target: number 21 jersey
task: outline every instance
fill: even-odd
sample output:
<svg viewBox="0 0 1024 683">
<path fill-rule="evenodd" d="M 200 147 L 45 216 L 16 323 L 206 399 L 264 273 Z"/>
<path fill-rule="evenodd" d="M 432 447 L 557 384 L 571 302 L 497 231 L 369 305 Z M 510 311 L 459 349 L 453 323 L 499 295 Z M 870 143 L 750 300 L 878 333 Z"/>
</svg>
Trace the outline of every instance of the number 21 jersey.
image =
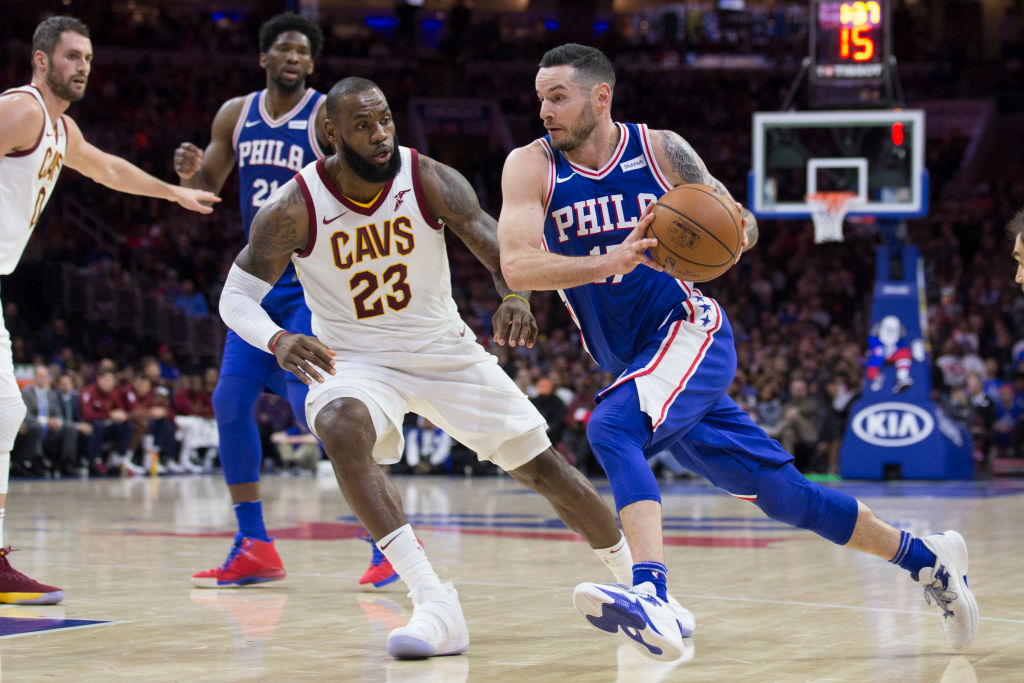
<svg viewBox="0 0 1024 683">
<path fill-rule="evenodd" d="M 233 133 L 233 142 L 240 179 L 240 205 L 243 227 L 248 237 L 251 223 L 259 209 L 279 186 L 287 182 L 306 165 L 322 157 L 315 131 L 316 116 L 325 96 L 313 89 L 307 89 L 302 99 L 288 112 L 276 120 L 271 117 L 266 107 L 266 90 L 250 93 L 245 99 L 240 116 Z M 302 296 L 294 268 L 289 266 L 263 302 L 264 307 L 273 312 L 288 305 Z"/>
</svg>

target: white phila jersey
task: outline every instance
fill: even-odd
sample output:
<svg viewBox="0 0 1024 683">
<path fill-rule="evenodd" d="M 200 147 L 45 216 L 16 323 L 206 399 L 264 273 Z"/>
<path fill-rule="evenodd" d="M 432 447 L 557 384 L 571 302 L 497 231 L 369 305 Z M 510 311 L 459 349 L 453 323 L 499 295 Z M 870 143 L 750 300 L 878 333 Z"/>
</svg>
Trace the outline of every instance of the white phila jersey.
<svg viewBox="0 0 1024 683">
<path fill-rule="evenodd" d="M 454 325 L 463 326 L 451 293 L 451 280 L 442 223 L 430 213 L 420 188 L 417 150 L 399 146 L 401 169 L 370 204 L 359 204 L 344 196 L 331 181 L 322 159 L 306 166 L 296 177 L 306 203 L 309 219 L 309 239 L 305 251 L 292 257 L 312 316 L 313 333 L 332 349 L 341 352 L 417 351 L 437 339 Z"/>
<path fill-rule="evenodd" d="M 49 198 L 63 165 L 67 146 L 67 126 L 62 116 L 58 125 L 50 118 L 41 95 L 33 85 L 4 91 L 0 96 L 22 93 L 30 94 L 39 102 L 44 114 L 44 124 L 35 143 L 31 148 L 12 152 L 0 159 L 0 275 L 11 274 L 16 267 L 41 213 Z"/>
</svg>

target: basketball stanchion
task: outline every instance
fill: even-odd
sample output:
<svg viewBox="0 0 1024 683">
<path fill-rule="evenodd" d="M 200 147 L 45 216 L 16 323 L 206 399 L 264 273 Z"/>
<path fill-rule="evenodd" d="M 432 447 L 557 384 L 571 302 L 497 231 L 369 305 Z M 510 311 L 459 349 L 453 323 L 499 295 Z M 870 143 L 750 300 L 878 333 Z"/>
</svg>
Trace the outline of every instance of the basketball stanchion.
<svg viewBox="0 0 1024 683">
<path fill-rule="evenodd" d="M 856 197 L 856 193 L 848 191 L 823 191 L 807 195 L 805 199 L 812 212 L 812 217 L 814 224 L 814 243 L 821 243 L 833 241 L 843 241 L 843 222 L 847 213 L 851 207 L 850 202 Z"/>
</svg>

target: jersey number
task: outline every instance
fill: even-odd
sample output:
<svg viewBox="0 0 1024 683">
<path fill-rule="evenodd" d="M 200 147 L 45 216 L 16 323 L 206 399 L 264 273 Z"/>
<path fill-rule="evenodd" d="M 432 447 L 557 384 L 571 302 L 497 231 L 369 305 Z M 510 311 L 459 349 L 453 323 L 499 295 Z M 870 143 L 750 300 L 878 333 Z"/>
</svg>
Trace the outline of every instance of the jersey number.
<svg viewBox="0 0 1024 683">
<path fill-rule="evenodd" d="M 39 190 L 31 218 L 29 227 L 31 228 L 35 225 L 39 218 L 42 210 L 46 202 L 46 188 L 44 187 Z"/>
<path fill-rule="evenodd" d="M 392 293 L 374 297 L 381 284 L 376 273 L 365 271 L 356 274 L 351 278 L 349 283 L 353 293 L 353 298 L 356 316 L 359 320 L 378 316 L 385 313 L 385 302 L 389 309 L 396 311 L 403 309 L 411 302 L 411 291 L 406 280 L 408 271 L 406 264 L 394 264 L 385 270 L 382 276 L 384 285 L 391 284 Z M 362 286 L 361 291 L 355 291 Z"/>
<path fill-rule="evenodd" d="M 594 281 L 594 284 L 617 284 L 621 282 L 623 278 L 623 274 L 618 274 L 603 280 Z M 610 249 L 606 247 L 595 246 L 589 253 L 589 255 L 599 256 L 603 253 L 607 253 L 618 246 L 617 244 Z"/>
<path fill-rule="evenodd" d="M 278 180 L 269 181 L 261 178 L 254 180 L 253 187 L 252 205 L 255 207 L 261 207 L 266 201 L 278 188 Z"/>
</svg>

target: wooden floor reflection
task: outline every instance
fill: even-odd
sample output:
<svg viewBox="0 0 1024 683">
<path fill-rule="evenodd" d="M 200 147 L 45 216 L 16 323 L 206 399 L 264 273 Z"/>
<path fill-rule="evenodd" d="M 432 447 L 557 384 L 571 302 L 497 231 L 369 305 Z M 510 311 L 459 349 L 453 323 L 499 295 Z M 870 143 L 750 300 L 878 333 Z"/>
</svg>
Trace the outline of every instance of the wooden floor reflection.
<svg viewBox="0 0 1024 683">
<path fill-rule="evenodd" d="M 717 493 L 700 482 L 668 485 L 664 495 L 671 592 L 697 616 L 697 631 L 684 661 L 671 668 L 651 662 L 584 623 L 573 610 L 570 591 L 581 580 L 610 580 L 585 544 L 564 529 L 543 500 L 506 478 L 397 478 L 407 511 L 440 575 L 455 582 L 472 632 L 468 654 L 419 662 L 395 662 L 383 651 L 387 631 L 406 622 L 412 609 L 400 582 L 377 594 L 358 591 L 356 584 L 369 559 L 369 546 L 354 536 L 358 526 L 330 478 L 271 478 L 265 481 L 265 510 L 289 575 L 285 581 L 242 590 L 192 590 L 189 575 L 224 561 L 234 520 L 223 484 L 218 477 L 11 482 L 5 533 L 13 564 L 38 580 L 63 587 L 68 597 L 61 605 L 0 607 L 0 669 L 4 681 L 445 681 L 915 681 L 1024 681 L 1024 590 L 1017 574 L 1022 555 L 1018 541 L 1024 520 L 1024 482 L 945 484 L 842 484 L 885 519 L 923 534 L 955 527 L 965 535 L 971 552 L 970 579 L 982 611 L 979 638 L 961 654 L 947 646 L 938 615 L 904 573 L 877 559 L 836 548 L 811 534 L 768 521 L 752 505 Z"/>
</svg>

